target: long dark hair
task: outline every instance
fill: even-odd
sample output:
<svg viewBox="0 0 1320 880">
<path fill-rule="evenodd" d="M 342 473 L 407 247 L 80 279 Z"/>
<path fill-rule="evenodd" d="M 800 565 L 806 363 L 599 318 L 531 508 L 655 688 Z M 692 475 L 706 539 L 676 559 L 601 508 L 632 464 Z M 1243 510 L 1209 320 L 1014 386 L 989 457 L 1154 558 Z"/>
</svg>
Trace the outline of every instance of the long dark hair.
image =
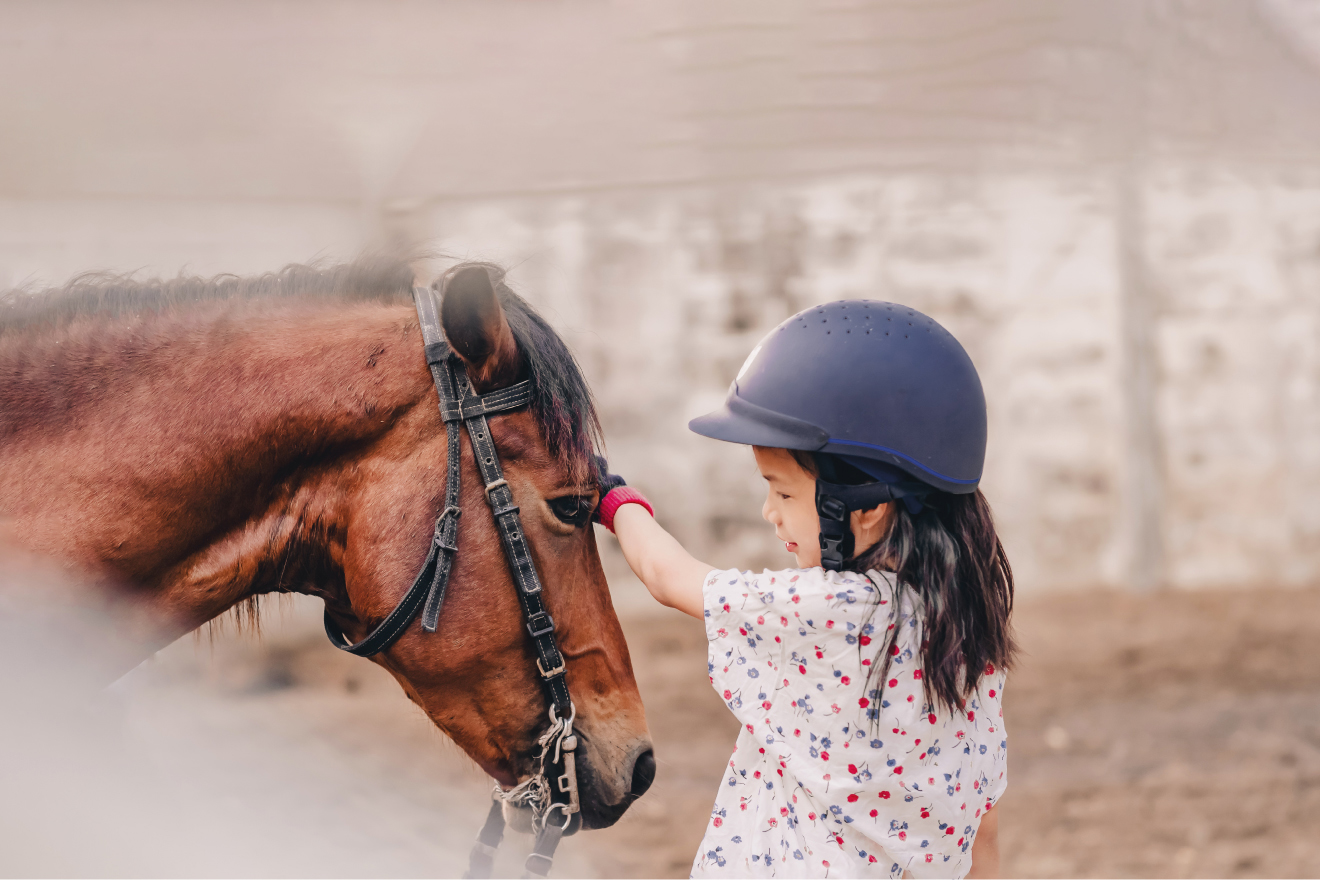
<svg viewBox="0 0 1320 880">
<path fill-rule="evenodd" d="M 846 569 L 864 572 L 874 570 L 893 572 L 896 581 L 895 614 L 900 614 L 902 590 L 912 589 L 924 610 L 920 623 L 922 678 L 925 701 L 933 707 L 942 703 L 954 711 L 962 710 L 988 668 L 1010 669 L 1017 649 L 1010 624 L 1014 593 L 1013 572 L 997 534 L 988 501 L 978 488 L 974 493 L 957 495 L 932 490 L 915 515 L 901 502 L 894 502 L 887 532 L 878 542 L 846 562 Z M 878 679 L 874 703 L 878 704 L 885 688 L 896 642 L 904 620 L 895 619 L 870 667 L 867 692 Z M 794 458 L 814 477 L 820 469 L 812 454 L 794 451 Z"/>
</svg>

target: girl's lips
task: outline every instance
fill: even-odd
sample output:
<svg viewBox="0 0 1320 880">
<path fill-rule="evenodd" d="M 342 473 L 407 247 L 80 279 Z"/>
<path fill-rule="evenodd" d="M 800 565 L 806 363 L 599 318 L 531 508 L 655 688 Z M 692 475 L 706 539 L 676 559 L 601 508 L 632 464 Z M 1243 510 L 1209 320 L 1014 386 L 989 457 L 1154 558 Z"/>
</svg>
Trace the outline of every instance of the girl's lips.
<svg viewBox="0 0 1320 880">
<path fill-rule="evenodd" d="M 790 542 L 786 541 L 785 544 L 786 550 L 791 553 L 796 552 L 798 545 L 794 542 Z"/>
</svg>

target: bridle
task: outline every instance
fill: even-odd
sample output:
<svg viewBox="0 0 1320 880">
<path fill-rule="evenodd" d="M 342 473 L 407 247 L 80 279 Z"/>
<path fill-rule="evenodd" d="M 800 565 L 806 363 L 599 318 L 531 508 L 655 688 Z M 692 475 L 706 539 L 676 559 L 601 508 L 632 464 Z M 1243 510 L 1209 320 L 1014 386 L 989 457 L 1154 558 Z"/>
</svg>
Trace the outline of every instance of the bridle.
<svg viewBox="0 0 1320 880">
<path fill-rule="evenodd" d="M 461 483 L 459 422 L 466 426 L 485 492 L 517 590 L 527 632 L 535 645 L 537 669 L 548 696 L 550 726 L 540 738 L 539 772 L 507 792 L 495 785 L 492 806 L 471 854 L 467 877 L 488 877 L 504 830 L 503 803 L 508 802 L 531 810 L 537 839 L 525 866 L 528 876 L 546 877 L 552 865 L 555 849 L 580 810 L 575 758 L 578 740 L 572 729 L 576 711 L 565 680 L 565 662 L 554 637 L 555 625 L 542 600 L 542 587 L 525 538 L 517 505 L 503 474 L 487 422 L 487 416 L 519 408 L 531 402 L 534 390 L 530 380 L 477 396 L 462 364 L 445 340 L 432 290 L 415 286 L 413 295 L 425 347 L 425 355 L 438 395 L 447 437 L 447 467 L 444 507 L 436 521 L 429 552 L 409 591 L 387 617 L 361 641 L 353 645 L 326 610 L 325 632 L 336 647 L 359 656 L 371 656 L 385 650 L 400 637 L 420 611 L 422 631 L 435 633 L 456 553 Z"/>
</svg>

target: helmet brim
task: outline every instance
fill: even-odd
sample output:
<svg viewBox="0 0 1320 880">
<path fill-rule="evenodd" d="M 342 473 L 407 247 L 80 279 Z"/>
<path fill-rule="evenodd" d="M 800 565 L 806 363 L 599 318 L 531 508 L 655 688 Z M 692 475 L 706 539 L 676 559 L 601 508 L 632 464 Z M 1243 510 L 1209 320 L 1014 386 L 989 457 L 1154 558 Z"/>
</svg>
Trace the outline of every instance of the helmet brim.
<svg viewBox="0 0 1320 880">
<path fill-rule="evenodd" d="M 747 445 L 814 451 L 824 446 L 829 440 L 829 434 L 818 426 L 769 410 L 746 401 L 738 395 L 735 386 L 720 409 L 689 421 L 690 430 L 708 438 Z"/>
</svg>

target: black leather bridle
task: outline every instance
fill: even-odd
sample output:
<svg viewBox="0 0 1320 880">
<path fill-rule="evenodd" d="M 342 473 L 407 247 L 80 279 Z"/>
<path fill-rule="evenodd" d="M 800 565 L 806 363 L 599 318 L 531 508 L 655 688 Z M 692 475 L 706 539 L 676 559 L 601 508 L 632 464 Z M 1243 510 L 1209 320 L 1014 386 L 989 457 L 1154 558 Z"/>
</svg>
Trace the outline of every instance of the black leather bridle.
<svg viewBox="0 0 1320 880">
<path fill-rule="evenodd" d="M 577 738 L 571 729 L 576 712 L 565 680 L 565 660 L 555 641 L 555 625 L 542 600 L 542 586 L 525 539 L 517 504 L 503 475 L 486 416 L 521 408 L 531 402 L 534 390 L 530 379 L 480 396 L 474 392 L 463 364 L 445 341 L 433 292 L 418 286 L 413 293 L 425 347 L 425 357 L 434 381 L 447 436 L 447 468 L 444 507 L 436 521 L 428 556 L 410 588 L 392 612 L 368 635 L 354 645 L 326 611 L 325 632 L 336 647 L 359 656 L 371 656 L 385 650 L 400 637 L 420 611 L 423 632 L 436 632 L 457 547 L 461 479 L 459 423 L 466 426 L 486 495 L 517 590 L 527 632 L 535 645 L 537 669 L 548 696 L 550 727 L 540 738 L 540 771 L 507 793 L 495 786 L 495 798 L 485 824 L 474 847 L 467 877 L 488 877 L 504 825 L 502 805 L 505 801 L 531 809 L 538 841 L 525 866 L 529 875 L 544 877 L 550 869 L 555 848 L 579 810 L 575 757 Z M 562 822 L 550 821 L 558 814 Z"/>
</svg>

